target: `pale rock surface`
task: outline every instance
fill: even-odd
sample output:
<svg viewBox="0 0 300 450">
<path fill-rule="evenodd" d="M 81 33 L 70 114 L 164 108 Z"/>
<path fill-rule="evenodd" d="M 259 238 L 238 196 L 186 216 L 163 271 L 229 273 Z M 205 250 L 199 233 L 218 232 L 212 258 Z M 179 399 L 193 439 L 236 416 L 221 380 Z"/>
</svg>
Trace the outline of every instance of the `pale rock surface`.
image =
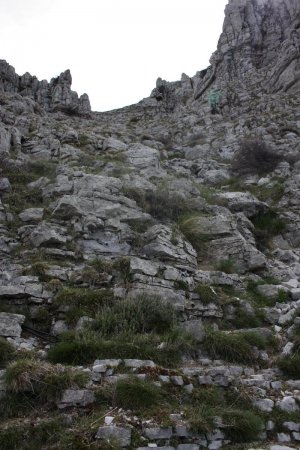
<svg viewBox="0 0 300 450">
<path fill-rule="evenodd" d="M 0 313 L 0 336 L 9 337 L 20 337 L 22 330 L 21 326 L 25 320 L 25 316 L 24 315 L 1 312 Z"/>
</svg>

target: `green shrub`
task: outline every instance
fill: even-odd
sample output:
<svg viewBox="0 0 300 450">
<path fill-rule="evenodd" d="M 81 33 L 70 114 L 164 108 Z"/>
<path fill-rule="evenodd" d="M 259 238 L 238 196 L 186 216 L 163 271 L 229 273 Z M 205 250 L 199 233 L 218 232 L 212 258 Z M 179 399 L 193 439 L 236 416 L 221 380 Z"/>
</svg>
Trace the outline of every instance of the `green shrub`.
<svg viewBox="0 0 300 450">
<path fill-rule="evenodd" d="M 228 333 L 217 331 L 215 332 L 211 331 L 207 333 L 207 334 L 203 343 L 204 347 L 211 356 L 215 358 L 220 358 L 230 362 L 243 363 L 252 363 L 257 362 L 254 356 L 252 347 L 244 336 L 240 333 Z"/>
<path fill-rule="evenodd" d="M 258 138 L 254 139 L 246 139 L 240 143 L 240 147 L 235 156 L 232 162 L 232 168 L 235 174 L 244 175 L 250 175 L 254 174 L 263 175 L 275 170 L 278 164 L 282 159 L 281 155 L 280 155 L 267 144 L 262 141 Z"/>
<path fill-rule="evenodd" d="M 279 303 L 285 303 L 289 300 L 289 296 L 288 292 L 283 289 L 279 289 L 278 291 L 277 300 Z"/>
<path fill-rule="evenodd" d="M 236 329 L 247 328 L 255 328 L 259 327 L 263 325 L 263 320 L 261 316 L 260 310 L 255 311 L 255 314 L 249 314 L 245 309 L 241 307 L 237 307 L 235 311 L 235 315 L 233 321 L 234 326 Z"/>
<path fill-rule="evenodd" d="M 234 442 L 250 442 L 257 439 L 257 438 L 260 433 L 264 428 L 264 424 L 261 418 L 252 411 L 243 410 L 237 409 L 227 409 L 222 415 L 222 420 L 225 426 L 225 433 L 227 438 Z"/>
<path fill-rule="evenodd" d="M 0 338 L 0 367 L 2 367 L 6 365 L 6 363 L 13 359 L 15 353 L 15 349 L 5 338 L 1 337 Z"/>
<path fill-rule="evenodd" d="M 299 379 L 300 377 L 300 353 L 296 352 L 298 353 L 281 358 L 278 363 L 278 366 L 285 375 L 293 379 Z"/>
<path fill-rule="evenodd" d="M 63 435 L 61 435 L 59 442 L 59 447 L 54 447 L 55 449 L 59 448 L 59 450 L 117 450 L 122 450 L 122 448 L 116 440 L 112 439 L 107 440 L 103 439 L 95 441 L 94 437 L 96 430 L 92 433 L 84 429 L 77 429 L 70 431 L 65 431 Z"/>
<path fill-rule="evenodd" d="M 115 385 L 113 395 L 113 405 L 125 409 L 130 409 L 135 411 L 148 410 L 160 404 L 163 400 L 162 389 L 154 384 L 153 382 L 145 380 L 141 380 L 135 377 L 131 377 L 118 381 Z"/>
<path fill-rule="evenodd" d="M 183 280 L 175 280 L 174 285 L 174 289 L 178 290 L 182 290 L 188 292 L 189 290 L 189 286 L 187 282 Z"/>
<path fill-rule="evenodd" d="M 268 342 L 271 340 L 263 336 L 262 335 L 252 331 L 244 331 L 246 332 L 239 333 L 242 337 L 243 341 L 244 340 L 251 345 L 251 346 L 256 347 L 261 350 L 265 350 L 268 346 Z"/>
<path fill-rule="evenodd" d="M 1 397 L 0 408 L 0 419 L 7 419 L 15 417 L 23 417 L 29 415 L 36 407 L 36 398 L 34 394 L 30 393 L 19 393 L 7 392 Z"/>
<path fill-rule="evenodd" d="M 113 302 L 113 292 L 108 289 L 99 289 L 95 290 L 91 289 L 75 288 L 64 288 L 58 292 L 53 305 L 57 307 L 63 305 L 68 307 L 66 314 L 66 321 L 71 324 L 75 324 L 80 317 L 85 316 L 94 317 L 97 313 L 104 305 Z"/>
<path fill-rule="evenodd" d="M 246 289 L 248 294 L 252 301 L 254 301 L 259 307 L 268 306 L 270 307 L 275 305 L 278 301 L 280 303 L 284 303 L 289 300 L 289 296 L 288 292 L 283 289 L 279 289 L 274 297 L 270 298 L 258 291 L 257 286 L 266 284 L 265 280 L 257 281 L 249 280 Z M 278 284 L 277 282 L 273 284 Z"/>
<path fill-rule="evenodd" d="M 173 367 L 180 363 L 183 355 L 194 351 L 195 343 L 191 336 L 178 329 L 179 330 L 172 330 L 169 334 L 159 336 L 154 334 L 134 335 L 119 335 L 109 340 L 97 337 L 97 335 L 88 337 L 73 334 L 66 337 L 61 336 L 62 341 L 57 343 L 49 350 L 48 355 L 49 360 L 54 363 L 79 364 L 92 363 L 95 359 L 120 358 L 129 358 L 150 359 L 161 365 L 168 367 Z"/>
<path fill-rule="evenodd" d="M 204 283 L 198 283 L 194 290 L 194 292 L 200 296 L 200 300 L 204 305 L 208 304 L 212 302 L 216 302 L 217 298 L 217 295 L 213 288 L 211 286 L 203 284 Z"/>
<path fill-rule="evenodd" d="M 215 427 L 215 422 L 216 412 L 215 408 L 211 408 L 209 405 L 203 404 L 205 405 L 198 405 L 192 408 L 188 408 L 185 412 L 191 431 L 196 433 L 203 434 L 213 431 Z"/>
<path fill-rule="evenodd" d="M 124 283 L 128 283 L 131 279 L 130 268 L 130 259 L 127 257 L 120 257 L 113 261 L 113 269 L 118 272 L 121 276 L 121 278 Z"/>
<path fill-rule="evenodd" d="M 236 263 L 233 258 L 228 258 L 226 259 L 220 260 L 217 265 L 216 270 L 229 274 L 234 273 L 237 271 Z"/>
<path fill-rule="evenodd" d="M 95 286 L 103 283 L 106 279 L 108 274 L 111 275 L 118 276 L 118 279 L 123 282 L 126 283 L 130 281 L 131 274 L 130 273 L 130 262 L 129 258 L 125 257 L 121 257 L 111 261 L 97 258 L 89 262 L 87 266 L 83 270 L 81 276 L 81 281 L 90 285 Z"/>
<path fill-rule="evenodd" d="M 100 308 L 94 321 L 81 332 L 77 333 L 67 333 L 59 337 L 62 340 L 51 348 L 48 355 L 51 362 L 64 362 L 70 364 L 78 364 L 89 363 L 98 358 L 130 358 L 153 359 L 159 363 L 167 365 L 173 365 L 178 363 L 185 352 L 192 352 L 195 344 L 193 338 L 177 326 L 177 319 L 174 308 L 169 304 L 156 297 L 144 295 L 137 298 L 118 300 L 111 304 L 105 304 Z"/>
<path fill-rule="evenodd" d="M 197 210 L 197 205 L 192 199 L 188 200 L 178 194 L 170 192 L 166 186 L 158 186 L 156 192 L 149 191 L 145 191 L 135 188 L 124 188 L 124 194 L 128 197 L 134 199 L 140 207 L 154 218 L 162 221 L 168 219 L 176 221 L 183 216 Z"/>
<path fill-rule="evenodd" d="M 63 423 L 61 420 L 55 419 L 54 420 L 42 421 L 33 426 L 31 423 L 21 426 L 17 424 L 4 428 L 0 428 L 0 446 L 1 450 L 39 450 L 47 445 L 47 447 L 56 443 L 58 434 L 62 431 Z"/>
<path fill-rule="evenodd" d="M 42 195 L 42 190 L 35 188 L 30 190 L 26 187 L 17 185 L 13 185 L 12 190 L 4 195 L 3 200 L 4 203 L 8 203 L 11 211 L 17 214 L 25 209 L 33 207 L 38 207 L 43 206 L 44 202 Z"/>
<path fill-rule="evenodd" d="M 264 202 L 268 202 L 276 207 L 279 202 L 283 196 L 285 191 L 284 184 L 281 180 L 271 184 L 263 185 L 255 185 L 247 186 L 247 190 L 248 190 L 256 197 L 260 200 Z"/>
<path fill-rule="evenodd" d="M 179 228 L 186 238 L 192 245 L 197 252 L 197 253 L 201 255 L 205 255 L 207 251 L 207 243 L 210 239 L 209 235 L 203 231 L 199 225 L 199 216 L 195 215 L 184 219 L 179 222 Z"/>
<path fill-rule="evenodd" d="M 285 231 L 286 227 L 286 221 L 278 216 L 278 215 L 275 211 L 271 210 L 266 213 L 261 213 L 255 217 L 252 221 L 254 225 L 255 229 L 255 233 L 257 237 L 263 239 L 267 239 L 271 237 L 279 234 Z"/>
<path fill-rule="evenodd" d="M 130 333 L 147 333 L 152 332 L 160 334 L 168 332 L 174 325 L 176 321 L 175 311 L 171 304 L 164 302 L 159 298 L 143 295 L 135 299 L 130 298 L 119 300 L 111 305 L 106 305 L 99 311 L 93 324 L 93 329 L 99 332 L 101 336 L 108 338 L 116 335 Z"/>
<path fill-rule="evenodd" d="M 204 386 L 193 390 L 191 397 L 191 401 L 193 405 L 207 405 L 210 407 L 219 407 L 225 404 L 225 399 L 223 389 L 218 386 Z"/>
<path fill-rule="evenodd" d="M 294 352 L 299 352 L 300 354 L 300 324 L 294 324 L 293 329 L 293 330 L 291 338 L 294 344 Z"/>
<path fill-rule="evenodd" d="M 46 272 L 49 267 L 45 262 L 36 262 L 31 265 L 30 267 L 23 269 L 23 275 L 29 275 L 38 276 L 40 281 L 46 282 L 50 280 L 51 278 L 52 277 L 48 276 Z"/>
</svg>

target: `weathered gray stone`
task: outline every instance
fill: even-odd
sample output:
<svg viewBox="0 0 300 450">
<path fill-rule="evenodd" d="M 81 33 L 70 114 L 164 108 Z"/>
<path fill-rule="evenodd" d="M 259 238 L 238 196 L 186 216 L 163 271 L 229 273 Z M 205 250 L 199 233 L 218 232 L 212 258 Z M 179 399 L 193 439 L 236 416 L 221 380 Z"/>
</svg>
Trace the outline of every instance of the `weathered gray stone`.
<svg viewBox="0 0 300 450">
<path fill-rule="evenodd" d="M 283 422 L 283 427 L 290 431 L 296 431 L 296 432 L 300 431 L 300 424 L 295 422 L 287 421 L 288 422 Z"/>
<path fill-rule="evenodd" d="M 41 223 L 37 228 L 35 228 L 31 234 L 30 239 L 33 246 L 36 247 L 56 245 L 61 245 L 66 243 L 67 240 L 65 235 L 60 234 L 59 230 L 51 227 L 45 223 Z"/>
<path fill-rule="evenodd" d="M 274 401 L 266 398 L 267 399 L 260 399 L 256 400 L 253 402 L 254 406 L 261 410 L 261 411 L 270 412 L 273 410 L 274 406 Z"/>
<path fill-rule="evenodd" d="M 278 442 L 290 442 L 291 440 L 291 438 L 289 434 L 285 433 L 277 433 L 277 438 Z"/>
<path fill-rule="evenodd" d="M 64 392 L 61 399 L 57 404 L 58 408 L 63 409 L 69 407 L 75 406 L 82 407 L 92 404 L 95 400 L 95 396 L 94 392 L 86 389 L 74 390 L 76 389 L 68 389 L 64 391 Z"/>
<path fill-rule="evenodd" d="M 295 315 L 295 311 L 296 310 L 292 309 L 285 314 L 283 314 L 280 316 L 278 321 L 279 325 L 284 325 L 292 321 Z"/>
<path fill-rule="evenodd" d="M 119 152 L 127 150 L 128 145 L 124 143 L 119 140 L 112 138 L 106 138 L 103 143 L 103 147 L 102 147 L 104 151 L 108 151 Z"/>
<path fill-rule="evenodd" d="M 182 376 L 175 376 L 175 375 L 170 377 L 173 384 L 177 386 L 183 386 L 184 384 L 184 382 Z"/>
<path fill-rule="evenodd" d="M 113 367 L 114 368 L 119 366 L 121 362 L 121 359 L 106 359 L 102 360 L 95 360 L 93 364 L 93 366 L 98 366 L 98 365 L 102 366 Z"/>
<path fill-rule="evenodd" d="M 130 271 L 133 273 L 141 273 L 146 275 L 155 276 L 157 273 L 159 269 L 159 264 L 148 260 L 135 257 L 131 257 L 133 258 L 130 258 Z"/>
<path fill-rule="evenodd" d="M 178 437 L 185 438 L 190 436 L 190 433 L 187 425 L 183 424 L 179 424 L 175 425 L 175 432 L 174 434 Z"/>
<path fill-rule="evenodd" d="M 25 320 L 25 316 L 24 315 L 14 314 L 10 313 L 0 312 L 0 336 L 9 337 L 20 337 L 22 330 L 21 326 Z"/>
<path fill-rule="evenodd" d="M 154 427 L 150 428 L 145 428 L 143 433 L 148 439 L 152 440 L 169 439 L 171 438 L 173 433 L 171 427 L 164 427 L 166 428 L 160 427 Z"/>
<path fill-rule="evenodd" d="M 298 432 L 292 432 L 292 440 L 299 441 L 300 441 L 300 433 Z"/>
<path fill-rule="evenodd" d="M 293 450 L 293 448 L 291 447 L 284 446 L 278 445 L 271 445 L 270 450 Z"/>
<path fill-rule="evenodd" d="M 199 445 L 195 444 L 180 444 L 177 446 L 177 450 L 199 450 Z"/>
<path fill-rule="evenodd" d="M 11 190 L 11 186 L 9 180 L 6 178 L 0 178 L 0 192 L 9 192 Z"/>
<path fill-rule="evenodd" d="M 299 411 L 300 408 L 299 407 L 296 401 L 293 397 L 289 396 L 287 396 L 283 398 L 283 399 L 276 402 L 276 406 L 280 409 L 284 411 L 291 412 Z"/>
<path fill-rule="evenodd" d="M 205 328 L 202 320 L 200 319 L 195 319 L 180 323 L 180 327 L 182 328 L 193 335 L 199 342 L 203 341 L 203 340 L 205 336 Z"/>
<path fill-rule="evenodd" d="M 130 359 L 124 359 L 125 366 L 127 367 L 134 368 L 151 367 L 155 367 L 156 365 L 153 361 L 149 360 Z"/>
<path fill-rule="evenodd" d="M 64 320 L 57 320 L 52 326 L 51 331 L 53 335 L 57 336 L 67 331 L 68 331 L 69 327 L 68 326 Z"/>
<path fill-rule="evenodd" d="M 23 212 L 19 214 L 19 218 L 24 222 L 33 222 L 42 220 L 43 216 L 44 210 L 43 208 L 30 208 L 23 211 Z"/>
<path fill-rule="evenodd" d="M 190 244 L 179 236 L 178 237 L 176 244 L 172 242 L 172 230 L 168 227 L 164 225 L 155 225 L 148 230 L 145 235 L 145 240 L 149 242 L 143 247 L 142 251 L 150 258 L 157 258 L 168 261 L 168 260 L 191 265 L 192 267 L 196 265 L 196 252 Z"/>
<path fill-rule="evenodd" d="M 211 441 L 213 442 L 209 443 L 208 448 L 210 450 L 217 450 L 221 448 L 222 448 L 223 445 L 223 441 L 219 440 L 215 440 L 217 441 Z"/>
<path fill-rule="evenodd" d="M 40 106 L 47 110 L 57 111 L 61 111 L 72 114 L 89 115 L 91 111 L 90 102 L 86 93 L 79 97 L 76 92 L 71 90 L 72 78 L 69 70 L 64 71 L 57 77 L 51 79 L 50 84 L 46 80 L 38 81 L 36 77 L 30 75 L 27 71 L 23 76 L 18 76 L 15 72 L 14 68 L 8 64 L 5 60 L 0 60 L 0 81 L 1 91 L 12 93 L 20 93 L 24 96 L 30 97 L 36 101 Z"/>
<path fill-rule="evenodd" d="M 266 285 L 261 285 L 257 286 L 257 288 L 258 292 L 268 298 L 273 298 L 277 297 L 279 290 L 283 289 L 283 286 L 279 285 L 264 284 Z"/>
<path fill-rule="evenodd" d="M 105 426 L 99 428 L 95 436 L 96 439 L 103 439 L 108 440 L 112 439 L 117 441 L 122 447 L 126 447 L 130 445 L 131 441 L 131 429 L 129 428 L 117 426 Z"/>
<path fill-rule="evenodd" d="M 89 317 L 85 316 L 83 316 L 79 318 L 76 325 L 76 331 L 80 331 L 84 329 L 87 325 L 92 323 L 93 321 L 93 319 Z"/>
<path fill-rule="evenodd" d="M 126 152 L 129 163 L 140 169 L 145 169 L 150 167 L 159 168 L 159 151 L 141 144 L 131 144 Z"/>
<path fill-rule="evenodd" d="M 225 192 L 217 195 L 219 198 L 227 202 L 227 205 L 230 210 L 235 213 L 238 212 L 243 212 L 247 218 L 251 218 L 256 216 L 260 213 L 265 213 L 268 209 L 268 205 L 265 203 L 258 200 L 258 199 L 248 192 Z"/>
<path fill-rule="evenodd" d="M 300 288 L 294 288 L 290 290 L 292 298 L 292 300 L 294 300 L 295 301 L 300 299 Z"/>
</svg>

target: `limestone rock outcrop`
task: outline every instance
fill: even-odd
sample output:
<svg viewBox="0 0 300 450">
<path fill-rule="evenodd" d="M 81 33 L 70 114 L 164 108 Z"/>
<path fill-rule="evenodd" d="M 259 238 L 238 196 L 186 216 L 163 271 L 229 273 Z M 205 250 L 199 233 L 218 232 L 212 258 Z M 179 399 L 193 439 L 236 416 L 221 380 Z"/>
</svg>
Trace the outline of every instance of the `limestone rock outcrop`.
<svg viewBox="0 0 300 450">
<path fill-rule="evenodd" d="M 84 94 L 79 97 L 77 93 L 71 90 L 72 79 L 70 70 L 63 71 L 58 77 L 51 79 L 50 84 L 45 80 L 40 81 L 34 76 L 27 72 L 21 76 L 15 73 L 15 69 L 4 60 L 0 60 L 0 92 L 17 93 L 25 97 L 29 97 L 36 101 L 43 109 L 50 111 L 62 111 L 71 114 L 88 115 L 91 111 L 88 95 Z"/>
<path fill-rule="evenodd" d="M 237 82 L 242 83 L 249 79 L 251 87 L 254 83 L 261 82 L 263 88 L 270 92 L 282 91 L 295 93 L 299 90 L 300 76 L 299 68 L 300 60 L 300 6 L 299 2 L 288 0 L 275 1 L 271 0 L 231 0 L 225 9 L 225 19 L 221 36 L 218 43 L 218 48 L 211 58 L 211 73 L 216 82 Z M 195 99 L 200 95 L 208 81 L 208 75 L 196 86 Z"/>
<path fill-rule="evenodd" d="M 190 77 L 183 74 L 180 81 L 170 83 L 159 78 L 151 96 L 134 105 L 110 112 L 90 112 L 89 97 L 72 92 L 69 70 L 47 83 L 27 73 L 20 78 L 6 61 L 0 61 L 0 386 L 1 408 L 0 445 L 11 441 L 15 449 L 22 449 L 25 436 L 29 445 L 53 448 L 125 447 L 140 450 L 156 447 L 161 450 L 233 449 L 237 447 L 253 450 L 253 446 L 270 450 L 300 448 L 300 371 L 300 177 L 299 0 L 229 0 L 222 35 L 209 67 Z"/>
</svg>

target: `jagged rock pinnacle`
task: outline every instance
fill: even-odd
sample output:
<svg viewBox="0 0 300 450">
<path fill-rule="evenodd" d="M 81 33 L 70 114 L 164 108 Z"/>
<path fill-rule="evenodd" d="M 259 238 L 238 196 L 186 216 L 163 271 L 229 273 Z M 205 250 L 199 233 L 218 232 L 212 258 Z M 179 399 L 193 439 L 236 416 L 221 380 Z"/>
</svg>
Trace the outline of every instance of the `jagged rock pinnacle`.
<svg viewBox="0 0 300 450">
<path fill-rule="evenodd" d="M 34 76 L 27 72 L 24 75 L 20 76 L 15 73 L 15 69 L 4 60 L 0 60 L 0 91 L 11 93 L 18 93 L 24 96 L 30 97 L 33 99 L 47 111 L 55 111 L 60 110 L 67 113 L 83 115 L 88 115 L 91 111 L 90 102 L 86 93 L 79 97 L 76 92 L 71 90 L 72 79 L 70 70 L 63 71 L 58 77 L 51 79 L 50 84 L 45 80 L 40 81 Z"/>
</svg>

